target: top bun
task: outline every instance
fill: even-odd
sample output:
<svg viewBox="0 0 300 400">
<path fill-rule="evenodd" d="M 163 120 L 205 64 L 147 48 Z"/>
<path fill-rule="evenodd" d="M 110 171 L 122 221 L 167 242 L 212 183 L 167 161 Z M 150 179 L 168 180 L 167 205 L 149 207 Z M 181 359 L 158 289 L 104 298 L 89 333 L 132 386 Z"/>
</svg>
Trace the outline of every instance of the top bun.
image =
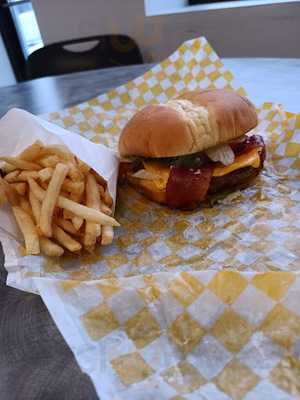
<svg viewBox="0 0 300 400">
<path fill-rule="evenodd" d="M 136 113 L 126 125 L 121 134 L 119 142 L 119 151 L 122 156 L 165 157 L 172 157 L 199 152 L 219 144 L 225 143 L 243 135 L 252 129 L 257 125 L 257 116 L 254 106 L 250 101 L 234 92 L 222 90 L 206 90 L 200 91 L 187 92 L 164 104 L 154 105 L 148 105 Z"/>
</svg>

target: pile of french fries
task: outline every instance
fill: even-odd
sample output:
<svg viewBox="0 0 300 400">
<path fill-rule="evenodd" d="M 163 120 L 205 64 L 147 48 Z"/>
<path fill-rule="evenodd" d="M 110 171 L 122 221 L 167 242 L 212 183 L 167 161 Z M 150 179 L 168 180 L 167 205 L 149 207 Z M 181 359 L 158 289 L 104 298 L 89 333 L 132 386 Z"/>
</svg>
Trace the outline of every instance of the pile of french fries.
<svg viewBox="0 0 300 400">
<path fill-rule="evenodd" d="M 113 227 L 120 224 L 112 217 L 113 199 L 109 193 L 106 181 L 86 164 L 71 153 L 63 146 L 58 145 L 46 146 L 37 140 L 16 157 L 0 157 L 0 161 L 2 161 L 0 183 L 0 205 L 9 202 L 18 225 L 24 237 L 26 255 L 36 255 L 41 253 L 53 257 L 60 257 L 67 251 L 78 255 L 84 250 L 93 252 L 97 243 L 104 245 L 110 244 L 113 239 Z"/>
</svg>

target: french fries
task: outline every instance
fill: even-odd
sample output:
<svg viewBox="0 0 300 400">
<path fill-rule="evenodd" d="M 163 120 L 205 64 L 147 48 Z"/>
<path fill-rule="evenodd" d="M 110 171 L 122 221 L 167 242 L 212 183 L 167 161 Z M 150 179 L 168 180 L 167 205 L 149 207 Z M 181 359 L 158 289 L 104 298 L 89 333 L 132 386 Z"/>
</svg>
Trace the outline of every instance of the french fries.
<svg viewBox="0 0 300 400">
<path fill-rule="evenodd" d="M 57 155 L 48 155 L 50 156 L 46 156 L 40 159 L 39 162 L 40 165 L 46 168 L 49 167 L 54 168 L 57 163 L 61 161 L 60 160 Z"/>
<path fill-rule="evenodd" d="M 46 191 L 48 187 L 48 185 L 45 181 L 44 183 L 42 180 L 40 184 L 42 188 Z"/>
<path fill-rule="evenodd" d="M 19 197 L 17 192 L 16 191 L 5 179 L 1 178 L 0 179 L 0 185 L 5 196 L 11 205 L 16 206 L 18 206 L 20 201 L 19 202 Z"/>
<path fill-rule="evenodd" d="M 14 166 L 19 169 L 24 170 L 39 170 L 40 168 L 38 164 L 24 160 L 20 159 L 22 158 L 14 157 L 0 157 L 0 161 L 4 161 Z"/>
<path fill-rule="evenodd" d="M 37 179 L 39 176 L 37 171 L 23 171 L 19 173 L 16 178 L 16 181 L 24 181 L 26 182 L 29 177 L 35 179 Z"/>
<path fill-rule="evenodd" d="M 17 222 L 20 229 L 24 237 L 25 243 L 26 253 L 34 255 L 40 253 L 40 246 L 38 233 L 35 225 L 29 214 L 28 214 L 21 208 L 13 205 L 12 210 Z"/>
<path fill-rule="evenodd" d="M 42 169 L 38 172 L 38 176 L 42 182 L 49 181 L 53 173 L 53 168 L 49 167 Z"/>
<path fill-rule="evenodd" d="M 6 195 L 4 187 L 1 184 L 0 186 L 0 206 L 1 206 L 7 203 L 8 200 Z"/>
<path fill-rule="evenodd" d="M 82 218 L 78 216 L 73 216 L 72 219 L 72 223 L 76 230 L 78 231 L 81 227 L 84 221 L 83 218 Z"/>
<path fill-rule="evenodd" d="M 85 188 L 85 185 L 83 181 L 77 182 L 67 178 L 63 181 L 62 189 L 68 192 L 76 194 L 79 198 L 83 193 Z"/>
<path fill-rule="evenodd" d="M 19 198 L 19 205 L 21 209 L 27 213 L 31 217 L 33 217 L 33 213 L 29 202 L 25 197 L 21 196 Z"/>
<path fill-rule="evenodd" d="M 36 197 L 32 191 L 33 190 L 29 190 L 29 201 L 36 224 L 38 226 L 40 220 L 41 210 L 41 204 L 37 197 Z"/>
<path fill-rule="evenodd" d="M 92 175 L 93 174 L 96 179 L 96 180 L 99 184 L 101 186 L 105 189 L 106 187 L 106 182 L 103 177 L 102 177 L 93 170 L 91 170 Z"/>
<path fill-rule="evenodd" d="M 58 157 L 62 161 L 72 161 L 75 159 L 74 158 L 73 154 L 69 152 L 67 148 L 66 148 L 62 145 L 51 145 L 44 148 L 42 152 L 43 155 L 54 155 Z"/>
<path fill-rule="evenodd" d="M 90 167 L 85 163 L 76 157 L 76 162 L 80 171 L 84 174 L 86 174 L 90 171 Z"/>
<path fill-rule="evenodd" d="M 112 215 L 112 209 L 106 205 L 107 204 L 102 203 L 100 209 L 102 212 L 108 215 Z"/>
<path fill-rule="evenodd" d="M 74 216 L 74 214 L 68 210 L 64 209 L 63 210 L 63 218 L 66 220 L 72 220 L 72 219 Z"/>
<path fill-rule="evenodd" d="M 75 240 L 61 228 L 55 225 L 53 225 L 53 237 L 61 244 L 71 252 L 75 252 L 80 250 L 82 246 L 79 242 Z"/>
<path fill-rule="evenodd" d="M 24 196 L 26 192 L 27 186 L 28 185 L 24 182 L 14 182 L 16 183 L 11 183 L 10 186 L 14 188 L 18 194 L 21 194 L 19 195 Z"/>
<path fill-rule="evenodd" d="M 119 223 L 113 218 L 99 211 L 75 202 L 59 195 L 58 200 L 58 205 L 59 207 L 67 209 L 72 212 L 76 215 L 88 221 L 94 222 L 103 225 L 119 226 Z"/>
<path fill-rule="evenodd" d="M 95 222 L 104 225 L 119 226 L 119 223 L 113 218 L 99 211 L 83 205 L 75 202 L 66 198 L 62 196 L 59 196 L 57 202 L 58 207 L 68 210 L 74 214 L 88 221 Z M 46 194 L 45 190 L 40 187 L 31 177 L 28 181 L 30 188 L 34 193 L 39 200 L 42 202 Z"/>
<path fill-rule="evenodd" d="M 24 151 L 20 153 L 19 158 L 26 161 L 33 161 L 37 159 L 41 153 L 44 147 L 42 143 L 43 142 L 37 141 L 35 142 L 24 150 Z"/>
<path fill-rule="evenodd" d="M 17 167 L 8 163 L 3 164 L 5 165 L 1 165 L 1 170 L 2 172 L 7 174 L 8 173 L 13 171 L 17 169 Z"/>
<path fill-rule="evenodd" d="M 13 213 L 24 238 L 26 254 L 35 255 L 42 253 L 50 257 L 60 257 L 67 251 L 77 255 L 84 250 L 92 252 L 97 244 L 107 245 L 112 242 L 114 234 L 113 227 L 120 224 L 112 217 L 113 211 L 113 200 L 108 190 L 107 182 L 84 162 L 69 152 L 67 148 L 59 145 L 45 146 L 41 141 L 37 141 L 16 156 L 12 157 L 0 157 L 1 164 L 0 191 L 0 204 L 11 203 Z"/>
<path fill-rule="evenodd" d="M 63 229 L 64 231 L 69 233 L 75 236 L 80 235 L 80 234 L 79 230 L 75 228 L 72 222 L 63 218 L 59 217 L 54 220 L 56 224 L 57 225 Z"/>
<path fill-rule="evenodd" d="M 72 181 L 76 182 L 81 181 L 84 179 L 84 176 L 80 169 L 76 165 L 71 162 L 68 163 L 69 169 L 69 177 L 70 177 Z"/>
<path fill-rule="evenodd" d="M 20 171 L 21 170 L 14 170 L 16 171 L 9 172 L 4 178 L 6 181 L 11 183 L 12 182 L 16 182 L 17 180 L 17 176 L 19 175 Z"/>
<path fill-rule="evenodd" d="M 99 193 L 101 198 L 103 198 L 105 193 L 105 189 L 99 184 L 98 187 Z"/>
<path fill-rule="evenodd" d="M 52 230 L 51 226 L 52 218 L 54 210 L 62 185 L 67 174 L 69 170 L 68 166 L 59 162 L 56 166 L 51 179 L 42 203 L 40 219 L 39 226 L 42 233 L 47 237 L 52 237 Z"/>
<path fill-rule="evenodd" d="M 43 253 L 44 254 L 50 257 L 59 257 L 63 255 L 64 251 L 64 249 L 60 246 L 53 242 L 49 239 L 45 237 L 41 237 L 40 240 L 40 246 Z"/>
<path fill-rule="evenodd" d="M 113 200 L 110 194 L 109 193 L 107 188 L 106 188 L 103 198 L 104 203 L 109 207 L 112 207 L 113 203 Z"/>
<path fill-rule="evenodd" d="M 88 173 L 87 177 L 86 192 L 86 205 L 96 210 L 100 210 L 101 202 L 96 180 L 92 174 Z M 85 248 L 89 251 L 93 251 L 96 243 L 97 238 L 101 233 L 101 225 L 90 221 L 86 221 L 84 239 L 84 244 Z"/>
</svg>

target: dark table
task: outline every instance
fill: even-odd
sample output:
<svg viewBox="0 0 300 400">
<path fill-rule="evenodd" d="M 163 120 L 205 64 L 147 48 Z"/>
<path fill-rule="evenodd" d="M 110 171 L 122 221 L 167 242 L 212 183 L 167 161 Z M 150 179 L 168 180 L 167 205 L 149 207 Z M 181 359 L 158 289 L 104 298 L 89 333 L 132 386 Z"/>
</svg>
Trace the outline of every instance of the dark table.
<svg viewBox="0 0 300 400">
<path fill-rule="evenodd" d="M 53 322 L 47 310 L 39 296 L 16 290 L 5 285 L 6 275 L 3 265 L 3 254 L 1 249 L 0 254 L 0 400 L 92 400 L 98 398 L 88 377 L 81 372 L 73 356 Z M 12 107 L 20 107 L 36 114 L 46 113 L 73 105 L 105 92 L 145 72 L 150 65 L 135 66 L 85 72 L 50 78 L 44 78 L 0 89 L 0 117 Z M 246 89 L 252 101 L 257 104 L 270 100 L 282 103 L 288 111 L 300 111 L 300 59 L 225 59 L 225 64 L 235 75 Z"/>
</svg>

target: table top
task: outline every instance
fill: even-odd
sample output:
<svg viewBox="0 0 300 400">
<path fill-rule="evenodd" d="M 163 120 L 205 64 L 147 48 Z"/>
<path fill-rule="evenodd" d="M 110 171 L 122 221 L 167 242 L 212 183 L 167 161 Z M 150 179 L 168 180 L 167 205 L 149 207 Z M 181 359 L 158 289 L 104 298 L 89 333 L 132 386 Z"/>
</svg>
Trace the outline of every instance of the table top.
<svg viewBox="0 0 300 400">
<path fill-rule="evenodd" d="M 3 266 L 3 254 L 1 249 L 0 254 L 0 387 L 1 399 L 12 400 L 66 400 L 90 400 L 97 399 L 93 386 L 87 376 L 82 373 L 76 363 L 73 355 L 61 336 L 39 296 L 16 290 L 5 285 L 6 273 Z M 20 107 L 36 114 L 46 113 L 73 105 L 105 92 L 138 76 L 152 66 L 147 65 L 113 68 L 39 79 L 0 89 L 0 117 L 13 107 Z M 300 59 L 224 59 L 225 64 L 234 74 L 247 91 L 250 99 L 258 105 L 265 101 L 274 101 L 282 104 L 289 111 L 300 112 Z"/>
<path fill-rule="evenodd" d="M 23 108 L 35 114 L 41 114 L 59 110 L 84 101 L 103 93 L 136 77 L 147 71 L 151 67 L 151 63 L 136 66 L 112 68 L 37 79 L 16 85 L 0 88 L 1 99 L 0 106 L 0 116 L 4 115 L 10 108 L 15 107 Z M 238 81 L 246 90 L 250 99 L 257 105 L 267 101 L 272 101 L 283 104 L 287 111 L 300 112 L 300 59 L 247 58 L 223 58 L 225 66 L 234 74 Z"/>
</svg>

